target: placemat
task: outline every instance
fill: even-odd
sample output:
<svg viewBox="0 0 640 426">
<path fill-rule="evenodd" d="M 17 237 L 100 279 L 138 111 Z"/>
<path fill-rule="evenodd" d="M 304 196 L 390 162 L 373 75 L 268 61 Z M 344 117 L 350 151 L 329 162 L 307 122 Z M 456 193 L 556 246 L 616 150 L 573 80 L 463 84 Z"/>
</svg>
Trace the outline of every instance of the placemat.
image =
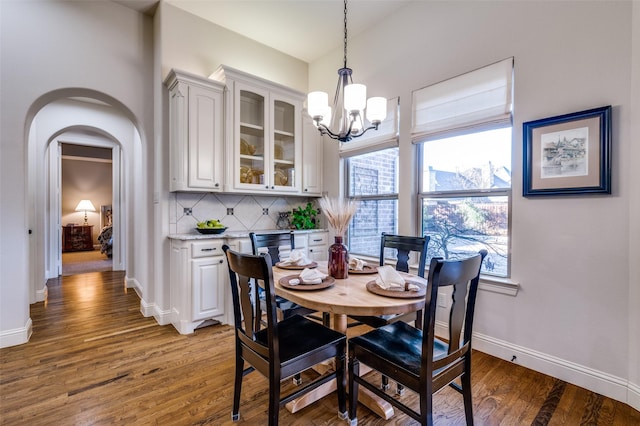
<svg viewBox="0 0 640 426">
<path fill-rule="evenodd" d="M 426 293 L 426 285 L 416 281 L 409 280 L 407 282 L 418 286 L 420 290 L 416 291 L 398 291 L 386 290 L 380 287 L 375 281 L 371 281 L 366 284 L 366 289 L 370 292 L 378 295 L 395 298 L 418 298 L 425 297 Z"/>
<path fill-rule="evenodd" d="M 311 262 L 310 264 L 304 265 L 281 265 L 281 262 L 278 262 L 274 265 L 279 268 L 289 270 L 302 270 L 306 268 L 312 269 L 317 267 L 319 265 L 315 262 Z"/>
<path fill-rule="evenodd" d="M 348 272 L 350 274 L 373 274 L 377 273 L 377 267 L 373 267 L 366 265 L 368 266 L 364 266 L 363 270 L 359 270 L 349 269 Z"/>
<path fill-rule="evenodd" d="M 335 281 L 333 277 L 329 276 L 323 280 L 321 284 L 300 284 L 290 285 L 289 282 L 294 279 L 299 279 L 299 275 L 289 275 L 279 279 L 279 284 L 284 287 L 288 289 L 295 290 L 307 291 L 318 290 L 330 287 L 334 285 Z"/>
</svg>

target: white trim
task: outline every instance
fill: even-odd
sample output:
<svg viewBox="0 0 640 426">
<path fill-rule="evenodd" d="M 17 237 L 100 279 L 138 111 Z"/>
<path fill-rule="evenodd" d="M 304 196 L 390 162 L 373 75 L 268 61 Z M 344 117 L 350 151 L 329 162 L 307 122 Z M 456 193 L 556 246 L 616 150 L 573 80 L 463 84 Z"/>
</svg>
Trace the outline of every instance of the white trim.
<svg viewBox="0 0 640 426">
<path fill-rule="evenodd" d="M 628 391 L 627 402 L 631 407 L 636 409 L 636 410 L 640 411 L 640 385 L 629 382 L 628 385 Z"/>
<path fill-rule="evenodd" d="M 4 348 L 18 345 L 23 344 L 28 342 L 32 334 L 32 321 L 29 317 L 24 327 L 21 328 L 3 331 L 0 334 L 0 348 Z"/>
<path fill-rule="evenodd" d="M 626 379 L 619 377 L 543 353 L 489 336 L 473 332 L 473 348 L 496 357 L 510 361 L 515 356 L 514 362 L 525 367 L 590 390 L 610 398 L 626 403 L 630 402 L 628 397 L 631 386 Z M 636 393 L 638 388 L 634 385 Z"/>
<path fill-rule="evenodd" d="M 35 289 L 35 302 L 42 302 L 47 300 L 48 292 L 48 288 L 46 284 L 46 282 L 41 289 Z"/>
<path fill-rule="evenodd" d="M 112 159 L 108 159 L 89 157 L 84 157 L 67 155 L 63 155 L 62 154 L 61 159 L 65 160 L 76 161 L 90 162 L 107 163 L 112 163 Z"/>
<path fill-rule="evenodd" d="M 503 278 L 485 275 L 481 275 L 480 280 L 479 286 L 479 290 L 487 291 L 516 297 L 520 287 L 520 284 L 511 280 L 507 278 Z"/>
</svg>

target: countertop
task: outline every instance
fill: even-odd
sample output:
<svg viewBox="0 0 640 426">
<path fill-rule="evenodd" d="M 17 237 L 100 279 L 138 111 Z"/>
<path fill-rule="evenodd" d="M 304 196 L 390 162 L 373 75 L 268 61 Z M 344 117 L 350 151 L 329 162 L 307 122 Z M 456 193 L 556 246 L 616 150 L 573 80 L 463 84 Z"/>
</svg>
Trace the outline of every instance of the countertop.
<svg viewBox="0 0 640 426">
<path fill-rule="evenodd" d="M 249 233 L 252 231 L 230 231 L 219 234 L 200 234 L 194 231 L 194 233 L 174 234 L 170 234 L 168 237 L 169 239 L 186 241 L 189 240 L 218 239 L 228 239 L 249 238 Z M 308 230 L 292 230 L 295 233 L 329 232 L 325 229 L 310 229 Z M 254 232 L 267 233 L 273 233 L 282 232 L 286 230 L 260 230 Z"/>
</svg>

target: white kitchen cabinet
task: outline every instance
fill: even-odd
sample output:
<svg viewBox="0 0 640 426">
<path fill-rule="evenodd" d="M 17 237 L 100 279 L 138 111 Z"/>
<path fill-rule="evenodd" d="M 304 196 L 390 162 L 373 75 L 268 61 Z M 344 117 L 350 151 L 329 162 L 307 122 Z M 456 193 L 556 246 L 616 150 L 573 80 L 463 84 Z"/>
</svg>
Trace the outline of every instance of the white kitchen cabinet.
<svg viewBox="0 0 640 426">
<path fill-rule="evenodd" d="M 304 250 L 309 259 L 313 261 L 326 261 L 328 258 L 328 232 L 325 230 L 319 230 L 317 231 L 302 231 L 294 232 L 294 244 L 296 249 L 300 250 Z"/>
<path fill-rule="evenodd" d="M 313 232 L 308 234 L 308 246 L 309 258 L 313 261 L 324 261 L 328 260 L 328 231 L 322 231 L 320 232 Z"/>
<path fill-rule="evenodd" d="M 222 323 L 229 323 L 226 315 L 228 311 L 226 298 L 228 283 L 228 271 L 222 248 L 224 242 L 221 238 L 195 241 L 172 240 L 170 265 L 171 275 L 171 310 L 172 324 L 182 334 L 189 334 L 206 321 L 213 320 Z"/>
<path fill-rule="evenodd" d="M 225 95 L 226 127 L 225 141 L 227 164 L 232 165 L 227 169 L 225 191 L 229 192 L 238 191 L 247 193 L 302 194 L 302 157 L 303 153 L 302 136 L 302 119 L 301 114 L 304 94 L 277 84 L 222 65 L 211 77 L 224 83 L 226 87 Z"/>
<path fill-rule="evenodd" d="M 223 126 L 224 108 L 224 85 L 217 81 L 173 69 L 164 81 L 169 90 L 170 130 L 170 153 L 169 157 L 170 191 L 201 191 L 215 192 L 223 190 L 224 168 L 224 130 Z"/>
<path fill-rule="evenodd" d="M 313 121 L 304 110 L 302 114 L 303 120 L 303 150 L 302 171 L 303 175 L 302 184 L 302 194 L 312 196 L 322 196 L 323 186 L 323 138 L 313 123 Z"/>
</svg>

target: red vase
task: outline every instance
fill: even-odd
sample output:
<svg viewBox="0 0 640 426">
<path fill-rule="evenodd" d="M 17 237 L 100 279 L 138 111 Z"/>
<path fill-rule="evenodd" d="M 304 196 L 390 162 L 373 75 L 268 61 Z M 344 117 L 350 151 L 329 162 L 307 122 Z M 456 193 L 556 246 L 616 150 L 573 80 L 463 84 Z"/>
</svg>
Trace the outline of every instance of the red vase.
<svg viewBox="0 0 640 426">
<path fill-rule="evenodd" d="M 335 236 L 335 243 L 329 247 L 328 264 L 328 271 L 330 276 L 337 279 L 344 279 L 348 277 L 348 251 L 346 247 L 342 242 L 343 240 L 342 236 Z"/>
</svg>

